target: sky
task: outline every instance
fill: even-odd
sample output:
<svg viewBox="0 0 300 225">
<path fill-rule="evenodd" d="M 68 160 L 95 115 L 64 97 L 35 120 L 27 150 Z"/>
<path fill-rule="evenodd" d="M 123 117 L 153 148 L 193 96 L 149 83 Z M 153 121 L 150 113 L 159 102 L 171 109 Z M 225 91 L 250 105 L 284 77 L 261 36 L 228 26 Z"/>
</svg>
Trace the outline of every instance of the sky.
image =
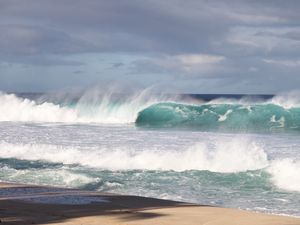
<svg viewBox="0 0 300 225">
<path fill-rule="evenodd" d="M 252 94 L 273 94 L 300 89 L 300 1 L 296 0 L 185 0 L 34 0 L 0 0 L 0 90 L 6 92 L 43 92 L 75 88 L 88 88 L 94 85 L 104 87 L 114 82 L 136 88 L 154 87 L 161 91 L 181 93 Z"/>
</svg>

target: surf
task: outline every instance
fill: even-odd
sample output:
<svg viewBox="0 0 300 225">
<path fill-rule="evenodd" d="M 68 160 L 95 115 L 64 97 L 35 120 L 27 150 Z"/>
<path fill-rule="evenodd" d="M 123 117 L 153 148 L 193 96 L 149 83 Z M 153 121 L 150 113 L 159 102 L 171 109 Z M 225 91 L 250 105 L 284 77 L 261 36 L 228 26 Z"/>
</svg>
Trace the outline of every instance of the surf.
<svg viewBox="0 0 300 225">
<path fill-rule="evenodd" d="M 70 99 L 58 98 L 51 96 L 42 96 L 36 99 L 31 99 L 24 97 L 20 97 L 14 94 L 0 93 L 0 122 L 35 122 L 58 123 L 95 123 L 112 124 L 116 123 L 121 124 L 130 123 L 134 123 L 139 111 L 151 105 L 161 101 L 168 101 L 169 97 L 161 95 L 156 95 L 154 96 L 148 93 L 147 89 L 141 92 L 128 95 L 123 95 L 110 92 L 103 93 L 96 90 L 90 90 L 82 94 L 76 99 Z"/>
<path fill-rule="evenodd" d="M 136 171 L 160 171 L 160 173 L 168 173 L 171 171 L 179 173 L 190 173 L 198 172 L 227 177 L 236 176 L 244 174 L 263 173 L 267 174 L 264 178 L 271 181 L 276 187 L 284 190 L 300 192 L 300 182 L 298 174 L 300 167 L 300 160 L 286 158 L 270 159 L 263 144 L 250 139 L 237 137 L 230 140 L 221 138 L 212 143 L 201 142 L 196 143 L 185 150 L 179 151 L 171 150 L 159 151 L 155 149 L 140 150 L 132 149 L 128 146 L 115 149 L 98 148 L 86 150 L 81 148 L 42 144 L 13 144 L 4 141 L 0 142 L 0 164 L 2 169 L 6 171 L 6 179 L 17 176 L 21 170 L 26 170 L 42 171 L 45 169 L 49 172 L 62 168 L 64 173 L 70 168 L 72 172 L 77 168 L 84 168 L 89 171 L 97 170 L 104 171 L 114 171 L 114 173 Z M 88 183 L 94 181 L 78 174 L 74 174 L 67 183 L 79 182 Z M 22 167 L 15 167 L 17 161 Z"/>
<path fill-rule="evenodd" d="M 298 95 L 288 95 L 276 96 L 270 99 L 249 99 L 241 97 L 240 99 L 217 98 L 206 102 L 195 96 L 188 97 L 181 95 L 154 94 L 147 89 L 143 91 L 126 95 L 109 90 L 103 91 L 96 89 L 85 91 L 75 98 L 66 99 L 65 96 L 51 96 L 44 95 L 40 98 L 32 99 L 18 96 L 14 94 L 0 93 L 0 122 L 22 122 L 55 123 L 84 123 L 107 124 L 134 124 L 139 127 L 174 128 L 197 129 L 205 131 L 215 131 L 257 132 L 300 131 L 300 107 Z"/>
<path fill-rule="evenodd" d="M 260 131 L 300 130 L 300 108 L 294 107 L 288 109 L 270 102 L 258 104 L 222 103 L 209 103 L 198 105 L 181 104 L 174 102 L 165 102 L 161 103 L 155 104 L 139 112 L 136 121 L 137 126 L 152 127 L 176 127 L 191 128 L 205 130 L 216 130 L 249 131 L 262 130 Z"/>
</svg>

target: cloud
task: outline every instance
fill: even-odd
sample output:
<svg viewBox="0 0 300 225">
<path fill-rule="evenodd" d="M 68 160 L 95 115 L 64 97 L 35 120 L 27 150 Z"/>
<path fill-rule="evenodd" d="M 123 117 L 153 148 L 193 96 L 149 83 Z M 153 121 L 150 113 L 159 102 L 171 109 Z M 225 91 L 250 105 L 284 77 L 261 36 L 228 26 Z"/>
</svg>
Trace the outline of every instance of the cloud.
<svg viewBox="0 0 300 225">
<path fill-rule="evenodd" d="M 33 0 L 24 1 L 16 0 L 2 0 L 0 10 L 0 25 L 7 27 L 0 33 L 9 34 L 20 49 L 26 52 L 63 53 L 71 54 L 81 52 L 124 52 L 174 54 L 197 53 L 214 54 L 220 54 L 214 43 L 224 43 L 224 39 L 233 34 L 232 40 L 229 44 L 245 46 L 251 48 L 253 43 L 250 30 L 262 26 L 261 31 L 267 26 L 275 26 L 274 30 L 281 30 L 281 26 L 294 25 L 300 18 L 295 9 L 300 3 L 293 1 L 286 1 L 282 3 L 270 4 L 266 1 L 206 1 L 202 0 L 183 2 L 178 0 L 154 1 L 132 1 L 128 0 L 118 1 L 113 0 L 109 1 L 95 0 L 86 1 L 78 0 L 73 0 L 71 5 L 68 0 L 37 2 Z M 241 35 L 237 37 L 236 27 L 242 27 L 250 35 L 246 36 Z M 6 51 L 18 52 L 9 40 Z M 21 36 L 25 36 L 25 40 L 21 41 Z M 2 39 L 0 42 L 6 43 Z M 250 27 L 249 33 L 247 27 Z"/>
<path fill-rule="evenodd" d="M 117 68 L 124 66 L 124 63 L 118 62 L 115 63 L 114 64 L 113 62 L 112 67 Z"/>
<path fill-rule="evenodd" d="M 194 53 L 211 51 L 210 44 L 213 39 L 223 38 L 231 27 L 244 24 L 251 25 L 270 25 L 278 23 L 286 23 L 289 19 L 287 15 L 281 16 L 277 13 L 280 9 L 266 3 L 262 5 L 259 0 L 251 4 L 247 1 L 198 1 L 192 1 L 184 2 L 176 0 L 170 1 L 131 1 L 127 0 L 121 1 L 99 1 L 94 0 L 88 1 L 73 0 L 71 5 L 67 0 L 52 1 L 37 2 L 33 0 L 24 1 L 16 0 L 4 0 L 0 9 L 0 18 L 3 24 L 8 20 L 13 24 L 39 26 L 46 28 L 55 27 L 56 31 L 62 32 L 61 38 L 65 40 L 69 38 L 80 39 L 93 44 L 94 50 L 88 44 L 85 51 L 109 51 L 113 52 L 120 51 L 127 51 L 173 53 Z M 62 49 L 69 49 L 67 42 L 63 42 Z M 267 12 L 263 9 L 267 6 L 272 9 Z M 47 32 L 51 40 L 52 32 Z M 44 39 L 46 46 L 48 40 Z"/>
<path fill-rule="evenodd" d="M 192 76 L 207 75 L 218 70 L 221 62 L 225 60 L 225 57 L 221 56 L 214 55 L 196 54 L 181 54 L 179 55 L 168 55 L 160 56 L 156 58 L 151 58 L 140 60 L 134 61 L 134 70 L 137 70 L 138 72 L 143 71 L 149 73 L 165 73 L 182 76 Z"/>
<path fill-rule="evenodd" d="M 236 55 L 240 55 L 258 57 L 263 57 L 272 55 L 275 56 L 288 56 L 286 55 L 300 56 L 300 42 L 297 38 L 297 35 L 300 31 L 300 27 L 290 27 L 286 26 L 276 27 L 264 27 L 266 26 L 253 27 L 238 26 L 231 28 L 223 42 L 223 48 L 221 45 L 221 49 L 226 52 L 226 54 Z"/>
<path fill-rule="evenodd" d="M 230 92 L 237 92 L 238 90 L 269 91 L 273 92 L 291 87 L 300 82 L 295 75 L 299 73 L 298 60 L 300 56 L 300 1 L 292 0 L 281 1 L 257 0 L 216 0 L 212 1 L 202 0 L 183 1 L 179 0 L 147 0 L 143 1 L 129 0 L 88 0 L 62 0 L 58 1 L 48 0 L 39 1 L 33 0 L 0 0 L 0 69 L 11 76 L 5 78 L 13 85 L 18 80 L 28 80 L 26 88 L 29 87 L 34 73 L 42 68 L 64 77 L 67 84 L 69 74 L 78 76 L 69 83 L 81 85 L 86 81 L 86 73 L 93 74 L 93 81 L 108 76 L 121 82 L 135 79 L 146 85 L 156 82 L 171 82 L 186 83 L 187 93 L 191 85 L 197 87 L 196 83 L 207 84 L 207 89 L 217 92 L 221 89 Z M 61 87 L 58 80 L 49 72 L 43 74 L 43 79 L 39 79 L 40 87 L 50 88 Z M 19 69 L 20 64 L 30 66 L 30 73 Z M 291 79 L 279 85 L 283 75 Z M 3 67 L 3 63 L 10 64 L 11 71 Z M 95 62 L 91 63 L 91 58 L 86 55 L 93 55 Z M 101 62 L 97 62 L 98 58 L 109 59 Z M 238 88 L 239 84 L 244 85 L 242 90 Z M 72 73 L 76 71 L 86 71 L 83 73 Z M 35 77 L 33 86 L 38 84 Z M 284 66 L 290 69 L 281 70 Z M 21 84 L 17 88 L 23 88 Z"/>
<path fill-rule="evenodd" d="M 277 66 L 294 67 L 300 67 L 300 62 L 299 58 L 298 60 L 292 59 L 293 60 L 289 59 L 283 59 L 285 60 L 281 59 L 282 60 L 274 59 L 263 59 L 264 62 L 269 64 L 273 64 Z"/>
<path fill-rule="evenodd" d="M 63 31 L 58 30 L 49 28 L 45 28 L 40 26 L 18 25 L 0 25 L 0 54 L 22 54 L 26 55 L 47 54 L 69 54 L 80 53 L 93 50 L 93 46 L 87 42 L 79 39 L 74 38 L 67 33 Z"/>
</svg>

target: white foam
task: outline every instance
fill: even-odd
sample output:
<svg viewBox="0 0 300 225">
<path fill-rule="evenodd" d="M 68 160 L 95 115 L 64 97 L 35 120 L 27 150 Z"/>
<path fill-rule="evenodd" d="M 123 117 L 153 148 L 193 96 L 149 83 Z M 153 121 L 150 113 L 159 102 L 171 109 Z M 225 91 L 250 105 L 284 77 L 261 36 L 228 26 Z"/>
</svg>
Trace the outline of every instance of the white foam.
<svg viewBox="0 0 300 225">
<path fill-rule="evenodd" d="M 285 123 L 285 117 L 281 116 L 283 117 L 281 117 L 277 120 L 276 121 L 276 116 L 274 115 L 272 115 L 271 119 L 270 117 L 270 122 L 273 123 L 277 123 L 279 126 L 276 127 L 284 127 Z"/>
<path fill-rule="evenodd" d="M 185 150 L 179 151 L 153 149 L 136 151 L 127 147 L 115 149 L 89 149 L 88 151 L 74 148 L 50 145 L 30 144 L 13 144 L 2 141 L 0 144 L 0 158 L 14 158 L 28 160 L 41 160 L 58 163 L 69 164 L 78 164 L 84 166 L 110 170 L 114 171 L 119 170 L 130 170 L 134 169 L 151 170 L 172 170 L 176 171 L 195 170 L 205 170 L 224 173 L 239 172 L 251 170 L 265 169 L 271 176 L 272 182 L 278 187 L 286 190 L 295 191 L 300 191 L 300 161 L 289 159 L 283 159 L 269 160 L 263 146 L 250 139 L 240 137 L 236 137 L 231 140 L 220 138 L 212 143 L 206 142 L 196 144 Z M 58 171 L 49 169 L 35 171 L 30 170 L 6 171 L 8 173 L 6 177 L 13 180 L 20 180 L 30 182 L 38 180 L 40 184 L 48 184 L 48 183 L 65 186 L 72 186 L 72 187 L 86 183 L 94 182 L 95 178 L 85 176 L 62 169 Z"/>
<path fill-rule="evenodd" d="M 68 148 L 60 146 L 47 145 L 19 144 L 13 144 L 5 142 L 0 142 L 0 158 L 15 158 L 29 160 L 41 160 L 58 163 L 71 164 L 78 164 L 85 166 L 113 170 L 145 169 L 150 170 L 173 170 L 177 171 L 192 170 L 208 170 L 216 172 L 235 172 L 260 169 L 266 167 L 268 163 L 266 154 L 263 147 L 252 141 L 241 138 L 236 138 L 232 140 L 224 139 L 217 140 L 213 145 L 210 143 L 199 143 L 185 150 L 179 151 L 150 149 L 137 151 L 128 147 L 113 149 L 91 149 L 87 151 L 74 148 Z"/>
<path fill-rule="evenodd" d="M 163 96 L 149 97 L 148 89 L 144 91 L 115 103 L 112 98 L 113 93 L 109 92 L 102 96 L 91 91 L 84 94 L 80 99 L 74 108 L 60 106 L 49 102 L 38 103 L 38 102 L 32 100 L 20 98 L 12 94 L 8 94 L 0 93 L 0 121 L 36 122 L 55 122 L 78 123 L 130 123 L 134 122 L 139 111 L 151 105 L 169 99 Z"/>
<path fill-rule="evenodd" d="M 99 91 L 99 89 L 91 89 L 83 94 L 74 107 L 61 106 L 50 102 L 45 101 L 41 103 L 28 99 L 20 98 L 13 94 L 0 93 L 0 121 L 42 122 L 84 123 L 133 123 L 136 119 L 139 112 L 151 105 L 161 102 L 174 102 L 187 104 L 187 102 L 181 102 L 179 96 L 175 96 L 173 97 L 161 95 L 160 96 L 151 94 L 151 89 L 147 89 L 134 95 L 129 96 L 122 99 L 114 99 L 114 94 L 111 90 L 104 93 Z M 233 99 L 219 98 L 206 103 L 204 104 L 238 104 L 242 105 L 265 104 L 275 104 L 288 109 L 295 107 L 300 107 L 300 92 L 291 92 L 276 96 L 270 100 L 266 101 L 255 99 L 249 99 L 245 98 L 239 99 Z M 218 121 L 224 121 L 230 112 L 229 110 L 225 115 L 221 115 Z M 179 112 L 180 108 L 176 108 L 177 112 Z"/>
<path fill-rule="evenodd" d="M 41 185 L 54 185 L 60 187 L 79 187 L 82 185 L 94 182 L 99 182 L 100 178 L 96 178 L 83 174 L 79 174 L 70 170 L 64 168 L 54 169 L 56 168 L 38 169 L 40 170 L 34 169 L 14 169 L 6 166 L 0 168 L 0 169 L 5 176 L 2 177 L 7 181 L 23 183 L 33 183 Z"/>
<path fill-rule="evenodd" d="M 300 107 L 300 91 L 297 90 L 293 91 L 280 93 L 269 100 L 259 99 L 261 98 L 255 98 L 243 97 L 240 99 L 224 98 L 220 98 L 214 99 L 204 104 L 215 104 L 217 105 L 222 104 L 226 104 L 235 105 L 235 104 L 247 106 L 255 105 L 260 104 L 258 105 L 269 104 L 274 104 L 282 107 L 288 110 L 289 109 L 297 107 Z M 251 108 L 248 108 L 249 111 L 251 111 Z"/>
<path fill-rule="evenodd" d="M 49 122 L 68 122 L 77 121 L 78 117 L 75 111 L 70 109 L 65 108 L 51 103 L 46 103 L 38 104 L 34 101 L 19 98 L 12 94 L 0 94 L 0 121 L 33 121 L 40 122 L 38 121 Z"/>
<path fill-rule="evenodd" d="M 286 159 L 275 160 L 271 162 L 269 168 L 268 166 L 267 170 L 272 176 L 272 180 L 275 185 L 283 189 L 291 191 L 299 191 L 300 193 L 300 161 L 298 161 L 286 158 Z"/>
<path fill-rule="evenodd" d="M 227 112 L 223 115 L 219 115 L 219 117 L 218 121 L 222 121 L 221 122 L 226 120 L 228 115 L 233 112 L 231 111 L 233 110 L 230 110 L 226 111 Z"/>
<path fill-rule="evenodd" d="M 282 93 L 275 96 L 269 101 L 272 103 L 278 105 L 286 109 L 288 109 L 296 107 L 300 107 L 300 91 L 292 91 L 290 92 Z"/>
</svg>

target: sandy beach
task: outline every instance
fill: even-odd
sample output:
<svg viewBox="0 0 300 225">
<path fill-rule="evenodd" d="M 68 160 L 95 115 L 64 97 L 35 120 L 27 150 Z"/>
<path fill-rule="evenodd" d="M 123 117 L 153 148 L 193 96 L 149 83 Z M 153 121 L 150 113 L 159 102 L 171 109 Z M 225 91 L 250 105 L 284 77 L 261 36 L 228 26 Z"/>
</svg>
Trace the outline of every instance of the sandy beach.
<svg viewBox="0 0 300 225">
<path fill-rule="evenodd" d="M 0 214 L 1 224 L 73 224 L 77 225 L 90 224 L 105 224 L 118 225 L 123 224 L 142 225 L 170 224 L 175 225 L 192 224 L 199 225 L 201 224 L 218 225 L 300 225 L 300 219 L 291 217 L 279 216 L 265 214 L 239 210 L 200 205 L 150 198 L 102 193 L 72 189 L 67 189 L 51 187 L 34 186 L 18 184 L 0 183 Z"/>
</svg>

